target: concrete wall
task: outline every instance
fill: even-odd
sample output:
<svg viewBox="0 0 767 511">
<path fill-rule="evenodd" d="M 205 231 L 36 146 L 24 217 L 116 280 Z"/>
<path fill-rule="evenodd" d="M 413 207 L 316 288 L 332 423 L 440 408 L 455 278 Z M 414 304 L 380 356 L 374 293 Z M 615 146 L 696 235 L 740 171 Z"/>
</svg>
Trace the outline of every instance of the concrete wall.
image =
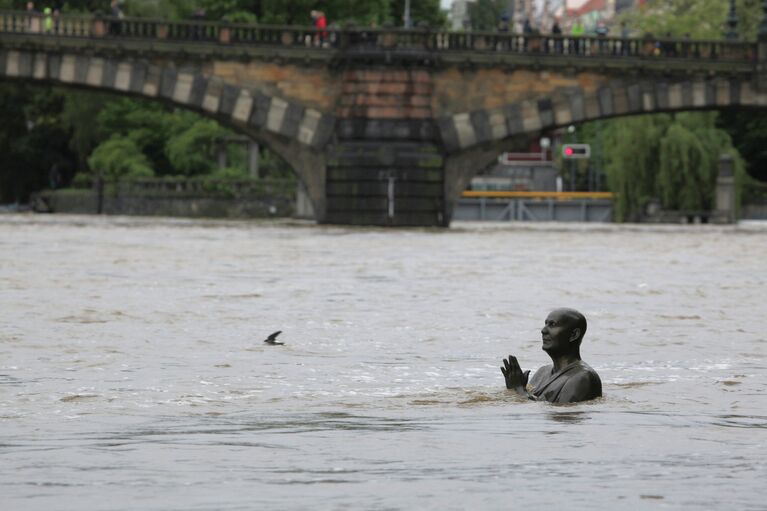
<svg viewBox="0 0 767 511">
<path fill-rule="evenodd" d="M 105 214 L 151 216 L 167 216 L 211 218 L 249 218 L 292 217 L 295 213 L 295 194 L 277 196 L 238 198 L 212 197 L 179 197 L 117 196 L 108 193 L 103 198 L 102 209 Z M 94 190 L 65 189 L 46 193 L 41 199 L 52 213 L 94 214 L 98 212 L 98 196 Z M 37 199 L 36 204 L 37 209 L 43 209 L 43 204 Z"/>
</svg>

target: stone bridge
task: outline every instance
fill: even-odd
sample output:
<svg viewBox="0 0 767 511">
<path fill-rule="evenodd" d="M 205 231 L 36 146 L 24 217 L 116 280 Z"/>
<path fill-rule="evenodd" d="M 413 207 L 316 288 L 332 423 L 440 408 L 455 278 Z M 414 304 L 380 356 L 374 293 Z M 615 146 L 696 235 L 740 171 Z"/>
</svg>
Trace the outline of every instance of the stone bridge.
<svg viewBox="0 0 767 511">
<path fill-rule="evenodd" d="M 549 36 L 387 29 L 318 31 L 310 28 L 64 16 L 47 29 L 43 20 L 20 12 L 0 12 L 0 78 L 78 87 L 153 99 L 202 113 L 267 145 L 290 164 L 304 185 L 319 223 L 428 226 L 448 226 L 455 202 L 474 173 L 491 163 L 501 151 L 517 148 L 544 131 L 584 121 L 643 113 L 767 106 L 767 24 L 759 42 L 666 40 Z"/>
</svg>

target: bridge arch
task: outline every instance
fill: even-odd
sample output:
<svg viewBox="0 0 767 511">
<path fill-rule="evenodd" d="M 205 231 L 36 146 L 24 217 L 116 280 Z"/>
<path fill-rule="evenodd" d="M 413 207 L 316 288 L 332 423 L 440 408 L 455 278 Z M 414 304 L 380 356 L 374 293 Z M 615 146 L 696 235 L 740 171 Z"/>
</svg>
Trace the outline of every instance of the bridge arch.
<svg viewBox="0 0 767 511">
<path fill-rule="evenodd" d="M 303 184 L 312 203 L 316 216 L 322 217 L 325 205 L 325 158 L 323 149 L 334 130 L 335 116 L 320 111 L 253 88 L 230 83 L 222 77 L 208 73 L 202 63 L 188 62 L 178 65 L 173 62 L 125 57 L 89 55 L 78 52 L 13 49 L 0 49 L 0 79 L 45 83 L 74 88 L 89 89 L 158 101 L 197 112 L 249 137 L 273 150 L 291 166 Z"/>
<path fill-rule="evenodd" d="M 451 186 L 446 191 L 448 203 L 453 205 L 479 168 L 484 168 L 495 160 L 499 153 L 542 131 L 559 128 L 590 121 L 645 114 L 729 109 L 734 108 L 767 108 L 767 92 L 758 91 L 750 79 L 715 76 L 689 79 L 638 80 L 634 81 L 612 80 L 590 91 L 578 86 L 554 89 L 550 94 L 533 95 L 523 100 L 506 104 L 501 107 L 482 109 L 452 115 L 439 120 L 440 133 L 448 153 L 446 160 L 446 182 Z"/>
</svg>

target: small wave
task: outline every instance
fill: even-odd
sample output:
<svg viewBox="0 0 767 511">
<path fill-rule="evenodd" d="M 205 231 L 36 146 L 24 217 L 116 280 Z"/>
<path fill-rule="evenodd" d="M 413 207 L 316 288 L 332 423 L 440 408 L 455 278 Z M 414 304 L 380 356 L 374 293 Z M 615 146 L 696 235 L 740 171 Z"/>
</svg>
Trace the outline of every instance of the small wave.
<svg viewBox="0 0 767 511">
<path fill-rule="evenodd" d="M 106 323 L 109 321 L 104 319 L 81 316 L 67 316 L 59 318 L 53 320 L 57 322 L 69 323 L 92 324 L 102 323 Z"/>
<path fill-rule="evenodd" d="M 98 395 L 88 394 L 75 394 L 60 398 L 60 402 L 70 402 L 81 401 L 100 397 Z"/>
</svg>

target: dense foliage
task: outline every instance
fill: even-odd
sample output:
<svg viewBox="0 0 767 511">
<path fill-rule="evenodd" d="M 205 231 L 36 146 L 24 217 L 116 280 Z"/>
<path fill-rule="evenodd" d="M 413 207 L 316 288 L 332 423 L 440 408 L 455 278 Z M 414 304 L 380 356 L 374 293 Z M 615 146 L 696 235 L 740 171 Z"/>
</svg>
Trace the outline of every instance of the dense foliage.
<svg viewBox="0 0 767 511">
<path fill-rule="evenodd" d="M 727 133 L 716 127 L 717 114 L 713 112 L 703 113 L 690 113 L 646 115 L 632 117 L 616 121 L 606 121 L 591 123 L 590 130 L 584 130 L 588 143 L 603 145 L 603 163 L 609 189 L 619 195 L 615 206 L 616 220 L 637 220 L 648 202 L 657 199 L 665 210 L 705 211 L 713 207 L 713 194 L 717 176 L 720 155 L 727 154 L 735 158 L 736 173 L 740 182 L 743 178 L 743 164 Z"/>
<path fill-rule="evenodd" d="M 767 120 L 761 111 L 740 111 L 721 114 L 708 112 L 699 113 L 661 114 L 624 118 L 587 124 L 581 129 L 590 142 L 603 150 L 602 166 L 607 175 L 608 189 L 617 193 L 616 216 L 621 221 L 638 219 L 649 200 L 658 200 L 665 209 L 702 211 L 711 208 L 720 154 L 729 154 L 735 157 L 737 182 L 740 187 L 748 183 L 744 169 L 754 176 L 767 178 L 767 152 L 764 148 L 764 141 L 767 136 Z M 646 8 L 628 13 L 621 18 L 637 36 L 649 33 L 659 36 L 689 36 L 695 39 L 721 39 L 726 30 L 728 3 L 717 0 L 666 0 L 649 2 Z M 756 0 L 738 0 L 739 36 L 755 41 L 758 22 L 762 19 L 760 2 Z"/>
</svg>

